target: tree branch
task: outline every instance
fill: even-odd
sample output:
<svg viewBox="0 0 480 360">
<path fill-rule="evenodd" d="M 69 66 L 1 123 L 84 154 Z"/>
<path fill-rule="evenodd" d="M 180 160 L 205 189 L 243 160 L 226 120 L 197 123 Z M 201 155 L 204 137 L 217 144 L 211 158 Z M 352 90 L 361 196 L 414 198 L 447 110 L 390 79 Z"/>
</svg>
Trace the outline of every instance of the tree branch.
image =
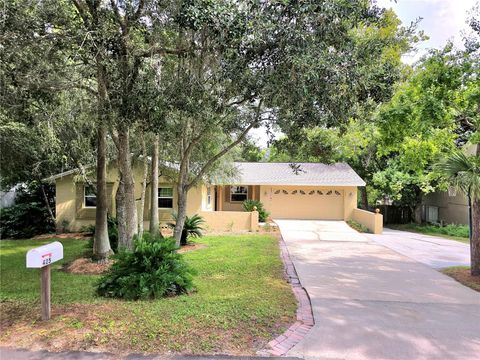
<svg viewBox="0 0 480 360">
<path fill-rule="evenodd" d="M 200 181 L 203 176 L 213 165 L 215 161 L 216 161 L 227 153 L 244 139 L 248 133 L 255 125 L 259 124 L 260 120 L 260 111 L 262 104 L 263 100 L 260 100 L 257 109 L 254 121 L 248 126 L 243 130 L 236 140 L 231 143 L 211 158 L 202 168 L 199 172 L 194 178 L 187 186 L 187 191 L 198 182 Z"/>
<path fill-rule="evenodd" d="M 116 19 L 120 26 L 122 30 L 123 35 L 125 36 L 127 32 L 127 28 L 126 24 L 125 19 L 123 19 L 120 13 L 117 5 L 115 1 L 116 0 L 110 0 L 110 3 L 114 12 L 115 16 Z"/>
<path fill-rule="evenodd" d="M 88 24 L 88 20 L 87 13 L 88 11 L 86 7 L 86 4 L 78 0 L 71 0 L 78 12 L 83 21 L 86 25 Z"/>
</svg>

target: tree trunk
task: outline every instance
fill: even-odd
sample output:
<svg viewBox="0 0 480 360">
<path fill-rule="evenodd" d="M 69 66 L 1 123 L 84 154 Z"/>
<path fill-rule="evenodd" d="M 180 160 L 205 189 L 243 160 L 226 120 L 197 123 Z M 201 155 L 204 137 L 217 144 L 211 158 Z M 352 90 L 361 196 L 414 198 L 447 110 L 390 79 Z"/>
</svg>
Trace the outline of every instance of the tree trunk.
<svg viewBox="0 0 480 360">
<path fill-rule="evenodd" d="M 119 246 L 133 251 L 133 238 L 137 233 L 137 212 L 135 200 L 135 186 L 131 164 L 131 157 L 129 145 L 129 129 L 123 129 L 118 132 L 118 165 L 120 176 L 119 188 L 117 194 L 121 204 L 120 206 L 123 213 L 122 219 L 118 219 L 119 225 L 118 229 L 119 233 Z"/>
<path fill-rule="evenodd" d="M 368 210 L 369 206 L 368 205 L 368 195 L 366 186 L 362 186 L 364 187 L 360 187 L 361 199 L 361 208 L 365 210 Z"/>
<path fill-rule="evenodd" d="M 471 272 L 472 276 L 480 276 L 480 198 L 478 194 L 474 194 L 471 199 L 471 209 L 470 207 L 471 215 L 471 219 L 469 219 L 471 228 L 470 240 L 471 260 Z M 476 150 L 475 155 L 480 158 L 480 144 L 476 144 Z"/>
<path fill-rule="evenodd" d="M 49 202 L 47 195 L 45 191 L 44 185 L 40 183 L 40 187 L 42 192 L 42 194 L 45 204 L 46 207 L 50 217 L 54 224 L 56 223 L 56 220 Z"/>
<path fill-rule="evenodd" d="M 187 197 L 186 184 L 181 180 L 177 186 L 178 199 L 177 202 L 178 207 L 177 218 L 174 230 L 174 236 L 176 240 L 176 245 L 180 247 L 181 243 L 182 235 L 186 217 L 186 211 Z"/>
<path fill-rule="evenodd" d="M 108 217 L 108 198 L 106 181 L 107 175 L 107 157 L 106 130 L 104 126 L 100 125 L 97 131 L 97 157 L 96 180 L 96 206 L 95 229 L 93 249 L 93 257 L 100 261 L 104 261 L 113 252 L 109 241 L 107 215 Z"/>
<path fill-rule="evenodd" d="M 151 168 L 151 172 L 152 176 L 151 180 L 150 219 L 150 233 L 153 235 L 157 235 L 160 233 L 159 228 L 158 197 L 158 184 L 159 172 L 158 168 L 159 146 L 159 137 L 157 134 L 154 139 Z"/>
<path fill-rule="evenodd" d="M 143 236 L 144 228 L 144 213 L 145 199 L 146 189 L 148 170 L 148 166 L 145 141 L 144 134 L 142 131 L 141 138 L 143 168 L 142 187 L 141 192 L 140 205 L 138 213 L 138 233 L 141 238 Z"/>
<path fill-rule="evenodd" d="M 476 197 L 472 200 L 472 205 L 471 209 L 472 213 L 472 222 L 471 247 L 471 274 L 474 276 L 480 276 L 480 198 Z"/>
<path fill-rule="evenodd" d="M 420 203 L 415 206 L 414 213 L 414 219 L 416 224 L 421 224 L 422 222 L 422 204 Z"/>
</svg>

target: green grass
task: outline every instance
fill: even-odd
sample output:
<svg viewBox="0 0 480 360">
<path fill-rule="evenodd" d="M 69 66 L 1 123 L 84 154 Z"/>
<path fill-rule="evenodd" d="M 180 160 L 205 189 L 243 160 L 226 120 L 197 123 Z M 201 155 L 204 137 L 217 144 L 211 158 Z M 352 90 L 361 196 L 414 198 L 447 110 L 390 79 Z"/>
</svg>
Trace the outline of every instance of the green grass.
<svg viewBox="0 0 480 360">
<path fill-rule="evenodd" d="M 56 263 L 52 264 L 52 301 L 59 304 L 75 302 L 93 302 L 97 300 L 94 296 L 93 285 L 99 276 L 84 275 L 80 276 L 59 271 L 63 264 L 82 256 L 86 249 L 86 245 L 87 241 L 76 239 L 49 239 L 45 240 L 4 240 L 0 241 L 0 278 L 1 282 L 0 291 L 0 299 L 34 300 L 38 299 L 40 284 L 39 279 L 40 273 L 40 269 L 26 269 L 26 252 L 32 248 L 46 244 L 55 240 L 61 242 L 64 247 L 64 259 Z"/>
<path fill-rule="evenodd" d="M 38 316 L 39 270 L 25 269 L 25 254 L 28 249 L 51 241 L 0 241 L 1 283 L 2 314 L 11 314 L 7 321 L 10 325 L 1 339 L 0 344 L 30 347 L 35 342 L 47 347 L 68 335 L 69 345 L 64 348 L 77 350 L 95 347 L 110 351 L 137 351 L 148 352 L 179 351 L 189 353 L 203 353 L 218 352 L 251 354 L 294 321 L 296 303 L 290 288 L 282 277 L 283 265 L 280 260 L 277 239 L 266 235 L 208 236 L 198 240 L 209 247 L 186 253 L 185 257 L 197 271 L 194 281 L 197 291 L 193 294 L 151 301 L 141 301 L 133 302 L 101 299 L 94 294 L 94 285 L 99 276 L 66 274 L 58 270 L 58 264 L 52 272 L 52 300 L 54 307 L 54 326 L 47 326 L 31 319 Z M 82 255 L 85 242 L 80 240 L 61 240 L 65 250 L 65 262 Z"/>
<path fill-rule="evenodd" d="M 362 233 L 370 233 L 369 229 L 364 225 L 354 220 L 348 220 L 346 221 L 349 226 L 355 230 Z"/>
<path fill-rule="evenodd" d="M 429 235 L 437 236 L 462 242 L 469 243 L 469 234 L 467 225 L 458 225 L 450 224 L 442 227 L 433 225 L 409 223 L 410 224 L 390 224 L 386 226 L 392 229 L 413 232 Z"/>
</svg>

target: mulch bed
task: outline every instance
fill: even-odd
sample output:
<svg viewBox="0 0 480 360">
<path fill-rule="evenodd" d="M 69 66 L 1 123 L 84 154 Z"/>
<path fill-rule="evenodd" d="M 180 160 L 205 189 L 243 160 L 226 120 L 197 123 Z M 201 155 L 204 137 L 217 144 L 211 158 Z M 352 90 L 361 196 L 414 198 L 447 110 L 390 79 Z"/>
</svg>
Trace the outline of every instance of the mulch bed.
<svg viewBox="0 0 480 360">
<path fill-rule="evenodd" d="M 104 273 L 109 270 L 113 263 L 113 260 L 106 260 L 105 262 L 99 263 L 89 258 L 79 258 L 63 266 L 62 270 L 68 273 L 78 274 L 93 275 L 99 275 Z"/>
<path fill-rule="evenodd" d="M 195 244 L 188 244 L 184 246 L 181 247 L 178 251 L 178 253 L 183 253 L 198 250 L 202 249 L 207 248 L 207 245 L 203 244 L 199 244 L 193 243 Z"/>
<path fill-rule="evenodd" d="M 41 240 L 48 239 L 82 239 L 87 240 L 92 237 L 93 233 L 79 232 L 74 232 L 70 233 L 52 234 L 43 234 L 33 237 L 33 239 Z"/>
<path fill-rule="evenodd" d="M 447 268 L 440 271 L 443 273 L 451 277 L 462 284 L 476 291 L 480 292 L 480 276 L 472 276 L 469 268 L 457 267 L 453 267 L 451 268 Z"/>
<path fill-rule="evenodd" d="M 112 265 L 114 261 L 110 259 L 105 261 L 106 262 L 99 263 L 89 258 L 85 258 L 81 257 L 83 258 L 78 258 L 71 262 L 66 264 L 62 267 L 62 271 L 69 273 L 77 274 L 92 275 L 100 275 L 108 271 Z M 184 253 L 188 252 L 203 249 L 208 247 L 204 244 L 198 244 L 189 244 L 181 247 L 178 251 L 180 253 Z"/>
</svg>

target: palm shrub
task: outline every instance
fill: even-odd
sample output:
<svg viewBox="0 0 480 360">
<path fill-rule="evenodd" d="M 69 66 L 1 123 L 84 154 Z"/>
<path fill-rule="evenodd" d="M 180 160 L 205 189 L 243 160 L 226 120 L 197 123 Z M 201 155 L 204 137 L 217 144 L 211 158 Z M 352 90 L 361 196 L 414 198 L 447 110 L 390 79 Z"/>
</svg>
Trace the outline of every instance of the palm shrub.
<svg viewBox="0 0 480 360">
<path fill-rule="evenodd" d="M 143 237 L 134 239 L 134 251 L 121 250 L 118 254 L 114 256 L 116 260 L 106 275 L 101 278 L 97 285 L 97 292 L 100 296 L 130 300 L 159 298 L 187 293 L 193 291 L 193 280 L 194 271 L 185 261 L 182 254 L 178 254 L 174 238 L 161 238 L 160 236 L 144 233 Z"/>
<path fill-rule="evenodd" d="M 250 200 L 245 200 L 243 203 L 243 207 L 245 211 L 250 212 L 254 210 L 255 206 L 259 214 L 259 221 L 262 222 L 266 222 L 270 214 L 270 213 L 265 210 L 263 204 L 258 200 L 248 199 Z"/>
<path fill-rule="evenodd" d="M 204 230 L 202 225 L 206 222 L 200 215 L 196 214 L 190 217 L 186 216 L 184 225 L 181 236 L 180 243 L 181 246 L 187 245 L 187 241 L 189 237 L 202 237 L 203 235 L 202 231 Z M 175 223 L 169 223 L 168 226 L 175 229 Z M 172 214 L 175 221 L 177 221 L 177 213 Z"/>
<path fill-rule="evenodd" d="M 456 152 L 441 161 L 435 166 L 436 170 L 440 172 L 452 186 L 461 191 L 467 196 L 471 207 L 471 215 L 469 219 L 471 229 L 470 234 L 471 266 L 471 274 L 475 276 L 480 276 L 480 144 L 476 144 L 477 150 L 475 155 L 467 155 L 461 151 Z"/>
</svg>

